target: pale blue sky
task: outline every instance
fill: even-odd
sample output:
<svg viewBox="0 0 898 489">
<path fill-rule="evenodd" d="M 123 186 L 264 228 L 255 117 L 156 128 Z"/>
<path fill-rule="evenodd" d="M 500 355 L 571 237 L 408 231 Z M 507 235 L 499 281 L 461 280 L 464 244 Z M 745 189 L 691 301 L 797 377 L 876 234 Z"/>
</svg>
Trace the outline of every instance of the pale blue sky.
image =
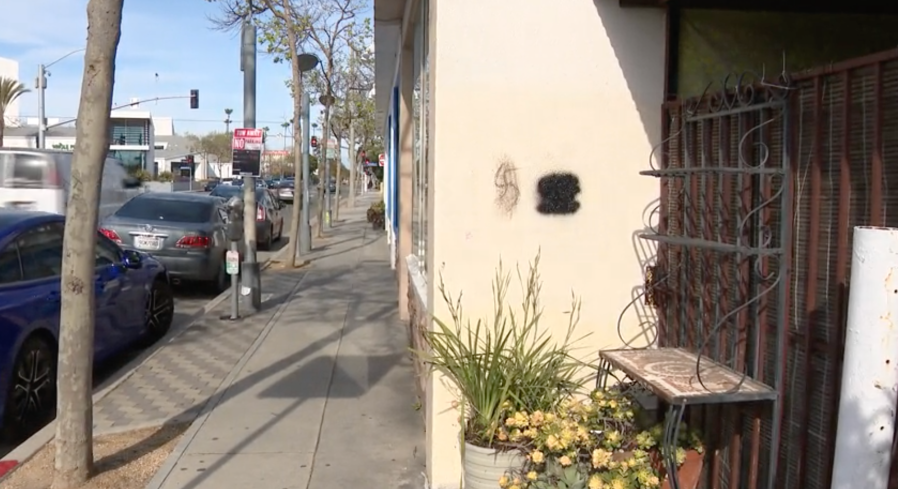
<svg viewBox="0 0 898 489">
<path fill-rule="evenodd" d="M 218 5 L 204 0 L 133 0 L 125 2 L 121 41 L 118 50 L 114 104 L 126 104 L 131 96 L 143 99 L 159 96 L 188 95 L 190 89 L 200 89 L 200 109 L 190 110 L 188 99 L 164 101 L 141 106 L 157 115 L 174 117 L 176 131 L 199 133 L 224 130 L 224 108 L 234 108 L 232 128 L 242 125 L 242 74 L 239 69 L 239 35 L 211 30 L 207 16 L 215 14 Z M 19 61 L 20 78 L 29 88 L 33 87 L 38 64 L 51 62 L 71 51 L 83 47 L 86 39 L 86 0 L 30 0 L 7 2 L 0 17 L 0 56 Z M 284 84 L 289 75 L 288 65 L 272 63 L 260 47 L 257 81 L 257 127 L 270 126 L 272 133 L 281 131 L 279 124 L 292 116 L 292 100 Z M 84 55 L 79 52 L 51 67 L 46 96 L 48 117 L 75 117 L 77 110 Z M 20 97 L 20 116 L 37 116 L 37 99 L 33 92 Z M 318 116 L 313 108 L 313 120 Z"/>
</svg>

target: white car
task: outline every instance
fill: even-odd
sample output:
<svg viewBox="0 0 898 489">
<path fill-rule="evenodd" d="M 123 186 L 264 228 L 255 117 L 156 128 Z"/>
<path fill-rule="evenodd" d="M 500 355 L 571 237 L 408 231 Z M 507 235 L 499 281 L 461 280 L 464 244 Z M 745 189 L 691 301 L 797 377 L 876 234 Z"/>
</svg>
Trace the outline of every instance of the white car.
<svg viewBox="0 0 898 489">
<path fill-rule="evenodd" d="M 0 148 L 0 208 L 10 208 L 40 211 L 65 215 L 71 181 L 72 153 L 67 151 L 32 149 L 22 148 Z M 142 182 L 129 174 L 119 159 L 107 158 L 104 167 L 101 187 L 99 209 L 99 219 L 104 219 L 112 214 L 126 202 L 138 194 L 143 193 Z"/>
</svg>

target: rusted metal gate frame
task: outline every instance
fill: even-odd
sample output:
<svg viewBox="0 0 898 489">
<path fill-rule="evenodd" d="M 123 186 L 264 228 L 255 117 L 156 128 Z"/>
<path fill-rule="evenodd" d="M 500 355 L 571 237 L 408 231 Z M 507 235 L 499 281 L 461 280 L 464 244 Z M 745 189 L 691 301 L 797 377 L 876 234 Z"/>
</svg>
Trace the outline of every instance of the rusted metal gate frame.
<svg viewBox="0 0 898 489">
<path fill-rule="evenodd" d="M 872 67 L 873 95 L 872 149 L 869 159 L 869 175 L 872 182 L 881 182 L 885 173 L 883 147 L 888 142 L 883 135 L 883 74 L 886 64 L 898 64 L 898 48 L 797 74 L 791 78 L 795 89 L 791 102 L 793 123 L 789 130 L 790 157 L 792 161 L 793 183 L 804 162 L 799 160 L 798 149 L 801 139 L 797 123 L 798 93 L 802 90 L 814 90 L 814 121 L 811 158 L 807 168 L 810 178 L 810 213 L 807 249 L 802 251 L 801 263 L 792 263 L 796 253 L 795 247 L 786 255 L 784 265 L 790 272 L 794 266 L 807 266 L 807 276 L 798 290 L 786 286 L 785 301 L 781 306 L 788 311 L 799 306 L 795 295 L 803 293 L 806 299 L 802 311 L 796 311 L 809 319 L 808 330 L 784 342 L 781 346 L 781 360 L 785 360 L 796 341 L 802 342 L 805 349 L 805 372 L 816 375 L 810 367 L 812 349 L 821 349 L 813 344 L 810 331 L 814 326 L 810 317 L 816 306 L 816 277 L 821 264 L 816 251 L 821 227 L 820 205 L 824 139 L 823 102 L 826 80 L 840 78 L 845 91 L 840 104 L 841 134 L 838 144 L 838 205 L 835 242 L 837 250 L 833 265 L 838 295 L 834 309 L 837 316 L 834 337 L 822 348 L 829 361 L 834 362 L 836 375 L 832 376 L 828 389 L 832 396 L 829 410 L 831 433 L 827 434 L 828 461 L 823 484 L 828 488 L 834 455 L 832 444 L 838 412 L 838 396 L 841 386 L 841 368 L 850 260 L 850 223 L 852 180 L 852 127 L 856 119 L 852 109 L 854 103 L 851 82 L 857 70 Z M 669 245 L 661 244 L 656 265 L 652 271 L 652 283 L 648 283 L 647 301 L 659 306 L 659 338 L 666 339 L 668 320 L 663 311 L 670 296 L 663 285 L 654 283 L 667 267 Z M 792 401 L 804 403 L 798 441 L 782 439 L 786 450 L 805 454 L 808 446 L 808 404 L 812 402 L 809 391 L 802 399 Z M 872 185 L 869 191 L 869 214 L 864 224 L 878 226 L 886 225 L 883 209 L 883 185 Z M 666 234 L 670 213 L 667 197 L 671 189 L 667 179 L 661 179 L 661 191 L 659 233 Z M 681 101 L 664 103 L 661 134 L 668 135 L 671 131 L 669 112 L 680 105 Z M 798 487 L 806 488 L 809 468 L 807 456 L 800 456 L 798 464 Z M 660 168 L 668 168 L 668 141 L 659 155 Z M 898 489 L 898 464 L 893 463 L 892 488 Z M 787 487 L 781 464 L 777 476 L 777 487 Z M 782 420 L 786 415 L 781 406 L 776 415 Z M 793 201 L 789 222 L 795 219 Z M 815 382 L 814 377 L 807 379 L 808 386 Z M 718 464 L 712 464 L 711 470 L 716 472 Z"/>
<path fill-rule="evenodd" d="M 790 224 L 786 219 L 772 224 L 771 213 L 791 215 L 788 83 L 784 80 L 774 84 L 744 76 L 726 78 L 719 90 L 691 100 L 668 102 L 664 108 L 663 129 L 668 136 L 660 149 L 661 168 L 641 173 L 662 178 L 661 217 L 656 240 L 660 240 L 658 267 L 650 272 L 654 283 L 648 283 L 650 301 L 660 306 L 659 337 L 661 345 L 691 348 L 728 364 L 777 389 L 782 400 L 784 367 L 775 357 L 772 361 L 773 375 L 764 373 L 766 347 L 783 348 L 788 310 L 781 305 L 788 303 Z M 740 474 L 743 420 L 740 409 L 724 405 L 723 410 L 737 419 L 729 449 L 729 486 L 772 487 L 776 469 L 769 470 L 766 478 L 760 471 L 762 406 L 748 408 L 752 416 L 748 474 Z M 781 402 L 775 404 L 768 421 L 773 435 L 766 442 L 769 457 L 762 466 L 776 468 L 781 416 L 771 415 L 781 410 Z M 704 408 L 706 432 L 721 433 L 719 407 Z M 710 486 L 719 487 L 722 460 L 716 455 L 711 462 Z M 767 323 L 767 303 L 778 304 L 772 329 Z M 671 235 L 671 199 L 676 199 L 679 221 L 673 221 L 676 232 Z M 678 293 L 684 300 L 683 307 L 663 307 Z M 738 280 L 730 298 L 725 288 L 732 280 L 731 271 Z M 697 177 L 669 178 L 675 173 L 694 173 Z M 679 166 L 671 167 L 671 151 L 676 151 Z M 732 335 L 726 333 L 727 322 L 737 323 Z M 771 123 L 776 121 L 780 130 L 771 136 Z M 760 316 L 757 326 L 752 329 L 750 317 Z M 671 324 L 678 324 L 679 335 L 672 335 Z M 710 418 L 718 419 L 718 426 L 711 428 Z M 717 337 L 718 329 L 723 328 L 722 339 Z M 670 317 L 676 309 L 679 319 Z M 698 305 L 688 298 L 695 295 Z M 708 322 L 706 316 L 713 316 L 714 322 Z M 686 331 L 695 325 L 697 332 Z M 769 329 L 774 338 L 766 338 Z"/>
</svg>

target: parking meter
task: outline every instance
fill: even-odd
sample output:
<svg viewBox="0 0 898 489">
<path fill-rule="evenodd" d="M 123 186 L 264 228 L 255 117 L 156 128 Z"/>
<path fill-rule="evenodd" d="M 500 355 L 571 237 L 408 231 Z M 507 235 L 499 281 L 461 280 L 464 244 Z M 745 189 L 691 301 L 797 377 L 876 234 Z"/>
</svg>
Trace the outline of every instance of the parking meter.
<svg viewBox="0 0 898 489">
<path fill-rule="evenodd" d="M 228 240 L 232 242 L 241 242 L 244 238 L 244 228 L 243 219 L 244 213 L 242 200 L 236 197 L 232 197 L 226 204 L 228 212 L 227 235 Z"/>
<path fill-rule="evenodd" d="M 226 230 L 227 238 L 230 242 L 229 250 L 226 254 L 225 266 L 227 274 L 231 276 L 231 311 L 230 316 L 223 316 L 222 319 L 236 320 L 240 319 L 239 312 L 239 297 L 238 295 L 239 283 L 238 274 L 239 276 L 240 249 L 244 235 L 244 225 L 243 221 L 244 213 L 242 200 L 233 196 L 226 204 L 228 215 L 227 229 Z"/>
</svg>

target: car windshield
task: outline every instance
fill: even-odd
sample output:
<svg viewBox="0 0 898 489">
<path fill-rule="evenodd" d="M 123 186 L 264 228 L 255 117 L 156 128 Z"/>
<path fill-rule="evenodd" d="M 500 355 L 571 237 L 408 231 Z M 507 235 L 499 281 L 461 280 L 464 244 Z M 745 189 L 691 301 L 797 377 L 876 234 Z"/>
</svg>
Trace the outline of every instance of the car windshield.
<svg viewBox="0 0 898 489">
<path fill-rule="evenodd" d="M 163 221 L 187 223 L 202 223 L 210 220 L 213 209 L 212 203 L 181 200 L 148 198 L 144 197 L 132 199 L 123 205 L 114 215 L 118 217 L 150 221 Z"/>
<path fill-rule="evenodd" d="M 242 186 L 218 186 L 209 194 L 212 196 L 229 199 L 235 196 L 242 199 L 245 191 Z M 258 202 L 262 197 L 265 189 L 261 188 L 256 188 L 256 201 Z"/>
</svg>

